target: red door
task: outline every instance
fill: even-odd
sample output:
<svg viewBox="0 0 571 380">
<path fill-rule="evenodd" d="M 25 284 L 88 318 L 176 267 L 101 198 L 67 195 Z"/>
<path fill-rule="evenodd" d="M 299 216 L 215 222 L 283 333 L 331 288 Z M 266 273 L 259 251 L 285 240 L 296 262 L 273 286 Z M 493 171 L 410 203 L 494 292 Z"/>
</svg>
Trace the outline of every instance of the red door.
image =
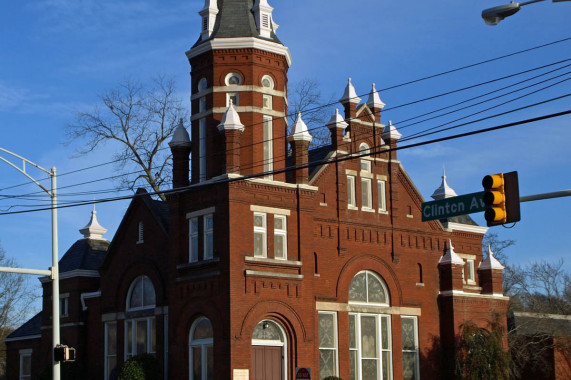
<svg viewBox="0 0 571 380">
<path fill-rule="evenodd" d="M 283 380 L 282 355 L 282 346 L 258 346 L 254 345 L 252 353 L 253 362 L 252 366 L 253 374 L 253 380 Z"/>
</svg>

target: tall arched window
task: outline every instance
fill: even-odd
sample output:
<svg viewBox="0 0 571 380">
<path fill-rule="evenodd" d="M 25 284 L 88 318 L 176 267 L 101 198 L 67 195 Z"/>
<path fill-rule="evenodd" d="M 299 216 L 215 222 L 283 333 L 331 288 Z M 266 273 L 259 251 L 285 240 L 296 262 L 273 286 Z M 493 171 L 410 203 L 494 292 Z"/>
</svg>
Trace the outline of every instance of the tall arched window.
<svg viewBox="0 0 571 380">
<path fill-rule="evenodd" d="M 205 317 L 200 317 L 191 326 L 189 337 L 189 368 L 190 380 L 213 380 L 213 361 L 214 357 L 213 352 L 213 330 L 212 325 L 209 319 Z"/>
<path fill-rule="evenodd" d="M 128 292 L 126 306 L 125 335 L 125 360 L 138 354 L 147 353 L 155 354 L 156 350 L 156 325 L 154 313 L 156 301 L 155 289 L 149 277 L 145 276 L 138 276 L 132 283 Z M 134 317 L 130 318 L 131 314 Z"/>
<path fill-rule="evenodd" d="M 349 304 L 367 304 L 368 312 L 349 313 L 350 379 L 355 380 L 382 379 L 392 379 L 391 325 L 390 320 L 390 315 L 381 313 L 391 304 L 387 287 L 382 278 L 372 271 L 364 270 L 355 275 L 349 287 Z M 375 306 L 379 308 L 378 312 L 374 311 Z"/>
</svg>

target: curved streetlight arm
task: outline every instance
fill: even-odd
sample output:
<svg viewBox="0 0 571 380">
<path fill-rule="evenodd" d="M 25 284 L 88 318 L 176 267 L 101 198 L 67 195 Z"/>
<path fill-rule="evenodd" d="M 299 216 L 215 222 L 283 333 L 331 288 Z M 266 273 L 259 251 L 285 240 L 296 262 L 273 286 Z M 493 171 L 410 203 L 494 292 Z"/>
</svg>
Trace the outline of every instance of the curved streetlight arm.
<svg viewBox="0 0 571 380">
<path fill-rule="evenodd" d="M 6 163 L 14 168 L 24 175 L 43 190 L 50 196 L 51 200 L 52 234 L 52 266 L 49 271 L 15 268 L 11 268 L 1 267 L 0 271 L 16 273 L 23 273 L 45 275 L 51 275 L 52 283 L 52 361 L 52 380 L 60 380 L 60 364 L 55 358 L 55 352 L 54 348 L 60 344 L 60 325 L 59 298 L 60 294 L 59 289 L 59 265 L 57 211 L 56 168 L 54 167 L 49 171 L 34 163 L 27 159 L 5 149 L 0 147 L 0 151 L 17 158 L 22 161 L 21 168 L 7 159 L 0 156 L 0 160 Z M 51 191 L 47 189 L 26 172 L 26 163 L 50 175 L 51 179 Z"/>
<path fill-rule="evenodd" d="M 482 17 L 487 25 L 496 25 L 505 18 L 510 16 L 518 12 L 521 8 L 523 6 L 539 2 L 547 1 L 545 0 L 530 0 L 525 2 L 519 3 L 513 1 L 508 4 L 498 6 L 491 8 L 486 9 L 482 11 Z M 556 2 L 571 1 L 571 0 L 552 0 L 552 2 Z"/>
</svg>

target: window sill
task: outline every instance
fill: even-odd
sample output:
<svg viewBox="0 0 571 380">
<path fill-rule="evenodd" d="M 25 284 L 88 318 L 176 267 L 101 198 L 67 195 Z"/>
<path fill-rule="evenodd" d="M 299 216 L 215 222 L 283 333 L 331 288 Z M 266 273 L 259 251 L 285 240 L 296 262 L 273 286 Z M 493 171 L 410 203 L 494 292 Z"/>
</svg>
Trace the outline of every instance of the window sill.
<svg viewBox="0 0 571 380">
<path fill-rule="evenodd" d="M 371 208 L 367 207 L 363 207 L 362 206 L 361 211 L 366 212 L 375 213 L 375 210 Z"/>
<path fill-rule="evenodd" d="M 358 207 L 352 205 L 348 205 L 347 208 L 349 210 L 354 210 L 358 211 L 359 210 Z"/>
<path fill-rule="evenodd" d="M 244 260 L 247 263 L 258 264 L 273 265 L 284 266 L 301 267 L 303 262 L 299 261 L 279 259 L 275 259 L 263 257 L 249 256 L 245 256 Z"/>
<path fill-rule="evenodd" d="M 199 268 L 205 267 L 216 264 L 220 262 L 220 259 L 217 257 L 214 258 L 206 260 L 202 260 L 194 262 L 185 263 L 177 265 L 177 269 L 180 270 Z"/>
<path fill-rule="evenodd" d="M 386 210 L 379 209 L 378 212 L 378 213 L 383 215 L 387 215 L 390 213 Z"/>
</svg>

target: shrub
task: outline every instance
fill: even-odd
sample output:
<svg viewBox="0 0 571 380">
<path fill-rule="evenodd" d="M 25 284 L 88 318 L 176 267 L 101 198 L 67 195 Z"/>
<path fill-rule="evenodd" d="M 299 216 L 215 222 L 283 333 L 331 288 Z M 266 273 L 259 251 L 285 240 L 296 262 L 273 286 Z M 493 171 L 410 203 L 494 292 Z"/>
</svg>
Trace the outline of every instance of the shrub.
<svg viewBox="0 0 571 380">
<path fill-rule="evenodd" d="M 343 380 L 342 378 L 335 376 L 327 376 L 327 377 L 323 379 L 325 380 Z"/>
<path fill-rule="evenodd" d="M 118 376 L 118 380 L 160 380 L 162 377 L 160 365 L 156 357 L 150 354 L 140 354 L 131 358 L 122 365 Z"/>
</svg>

